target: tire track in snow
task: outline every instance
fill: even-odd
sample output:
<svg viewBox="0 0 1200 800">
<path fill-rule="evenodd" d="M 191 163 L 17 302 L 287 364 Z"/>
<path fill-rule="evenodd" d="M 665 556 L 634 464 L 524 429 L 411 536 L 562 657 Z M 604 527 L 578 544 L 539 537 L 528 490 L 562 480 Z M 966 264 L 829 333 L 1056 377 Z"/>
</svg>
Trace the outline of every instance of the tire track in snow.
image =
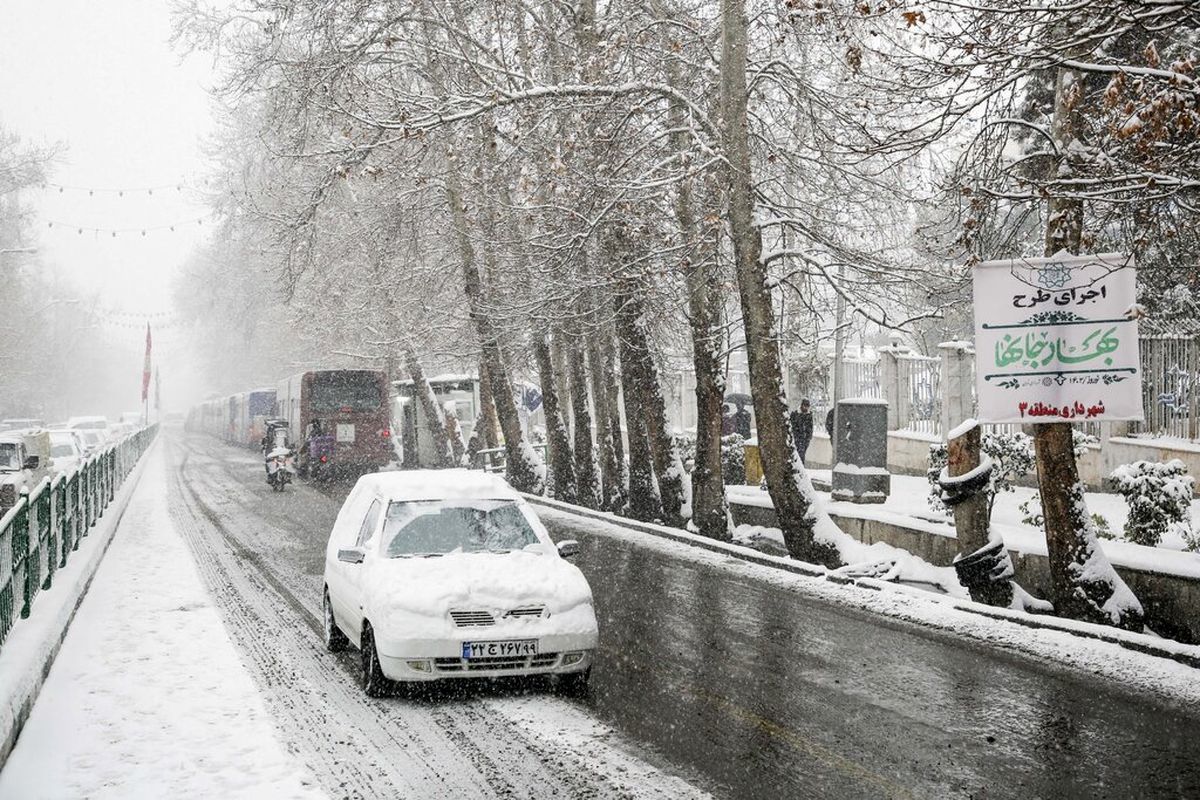
<svg viewBox="0 0 1200 800">
<path fill-rule="evenodd" d="M 318 604 L 321 580 L 281 558 L 280 542 L 265 533 L 281 526 L 278 519 L 263 517 L 264 507 L 240 486 L 230 486 L 221 460 L 185 454 L 175 470 L 177 492 L 192 517 L 179 520 L 200 562 L 207 562 L 215 594 L 226 597 L 221 610 L 242 628 L 235 636 L 255 664 L 255 672 L 278 704 L 277 715 L 293 746 L 311 759 L 320 780 L 331 770 L 328 791 L 355 796 L 390 796 L 400 787 L 422 796 L 467 794 L 500 797 L 675 797 L 700 795 L 694 787 L 639 760 L 631 748 L 612 743 L 613 734 L 589 718 L 578 705 L 555 697 L 536 696 L 515 707 L 506 698 L 440 703 L 434 706 L 366 698 L 357 687 L 358 669 L 354 652 L 339 658 L 323 650 Z M 311 732 L 333 725 L 329 745 L 311 753 Z M 271 624 L 286 629 L 264 637 L 262 630 Z M 325 691 L 313 692 L 313 674 Z M 211 528 L 218 536 L 206 535 L 200 528 Z M 269 602 L 274 608 L 249 610 Z M 306 530 L 289 521 L 293 532 Z"/>
</svg>

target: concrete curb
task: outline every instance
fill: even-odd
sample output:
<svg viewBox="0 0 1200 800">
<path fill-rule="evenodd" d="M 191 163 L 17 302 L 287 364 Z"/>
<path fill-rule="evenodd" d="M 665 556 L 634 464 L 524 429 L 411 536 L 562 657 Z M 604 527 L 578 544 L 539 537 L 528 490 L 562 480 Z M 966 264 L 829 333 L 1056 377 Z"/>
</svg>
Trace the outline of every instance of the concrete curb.
<svg viewBox="0 0 1200 800">
<path fill-rule="evenodd" d="M 112 541 L 139 481 L 150 452 L 159 445 L 157 438 L 139 460 L 97 523 L 82 540 L 65 568 L 56 572 L 54 586 L 38 595 L 29 619 L 16 622 L 0 653 L 0 770 L 8 759 L 30 714 L 73 620 Z"/>
<path fill-rule="evenodd" d="M 799 575 L 872 591 L 891 591 L 917 597 L 967 613 L 1038 629 L 1048 630 L 1117 645 L 1136 652 L 1168 659 L 1200 670 L 1200 647 L 1124 631 L 1106 626 L 1003 609 L 868 578 L 855 578 L 833 574 L 822 566 L 799 561 L 786 557 L 765 554 L 744 546 L 712 540 L 682 530 L 641 522 L 535 495 L 525 494 L 527 501 L 578 516 L 593 519 L 663 539 L 732 557 L 747 562 Z"/>
</svg>

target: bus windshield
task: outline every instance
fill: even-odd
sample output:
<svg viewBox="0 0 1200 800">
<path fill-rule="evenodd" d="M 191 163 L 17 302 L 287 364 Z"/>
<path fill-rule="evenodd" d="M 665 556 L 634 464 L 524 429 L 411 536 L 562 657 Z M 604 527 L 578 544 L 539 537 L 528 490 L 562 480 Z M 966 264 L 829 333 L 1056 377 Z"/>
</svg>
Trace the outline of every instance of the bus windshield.
<svg viewBox="0 0 1200 800">
<path fill-rule="evenodd" d="M 347 410 L 354 412 L 374 411 L 380 408 L 382 400 L 378 373 L 359 371 L 318 373 L 313 377 L 310 408 L 313 412 L 326 413 Z"/>
</svg>

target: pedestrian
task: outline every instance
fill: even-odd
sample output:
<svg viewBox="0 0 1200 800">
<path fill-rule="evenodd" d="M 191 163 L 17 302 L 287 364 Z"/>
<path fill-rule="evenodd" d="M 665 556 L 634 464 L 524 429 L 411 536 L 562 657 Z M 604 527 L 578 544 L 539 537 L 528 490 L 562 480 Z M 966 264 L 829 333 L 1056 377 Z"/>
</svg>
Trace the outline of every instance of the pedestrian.
<svg viewBox="0 0 1200 800">
<path fill-rule="evenodd" d="M 750 439 L 752 434 L 751 414 L 746 408 L 744 404 L 738 404 L 737 409 L 733 417 L 734 429 L 743 439 Z"/>
<path fill-rule="evenodd" d="M 809 399 L 803 399 L 798 410 L 793 410 L 789 416 L 791 431 L 794 445 L 802 464 L 805 464 L 806 452 L 813 436 L 814 422 Z"/>
<path fill-rule="evenodd" d="M 827 413 L 824 424 L 825 429 L 831 441 L 834 439 L 834 408 L 831 406 Z"/>
</svg>

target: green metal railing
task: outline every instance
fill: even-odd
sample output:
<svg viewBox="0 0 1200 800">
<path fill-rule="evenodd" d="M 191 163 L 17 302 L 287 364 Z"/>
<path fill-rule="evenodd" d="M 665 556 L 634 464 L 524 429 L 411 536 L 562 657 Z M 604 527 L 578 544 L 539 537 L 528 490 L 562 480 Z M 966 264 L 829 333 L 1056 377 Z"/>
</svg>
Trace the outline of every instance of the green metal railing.
<svg viewBox="0 0 1200 800">
<path fill-rule="evenodd" d="M 27 618 L 39 591 L 51 589 L 56 571 L 66 566 L 69 558 L 115 496 L 116 491 L 155 438 L 158 429 L 155 424 L 88 458 L 76 470 L 43 479 L 28 495 L 23 495 L 0 518 L 0 647 L 18 618 Z"/>
</svg>

